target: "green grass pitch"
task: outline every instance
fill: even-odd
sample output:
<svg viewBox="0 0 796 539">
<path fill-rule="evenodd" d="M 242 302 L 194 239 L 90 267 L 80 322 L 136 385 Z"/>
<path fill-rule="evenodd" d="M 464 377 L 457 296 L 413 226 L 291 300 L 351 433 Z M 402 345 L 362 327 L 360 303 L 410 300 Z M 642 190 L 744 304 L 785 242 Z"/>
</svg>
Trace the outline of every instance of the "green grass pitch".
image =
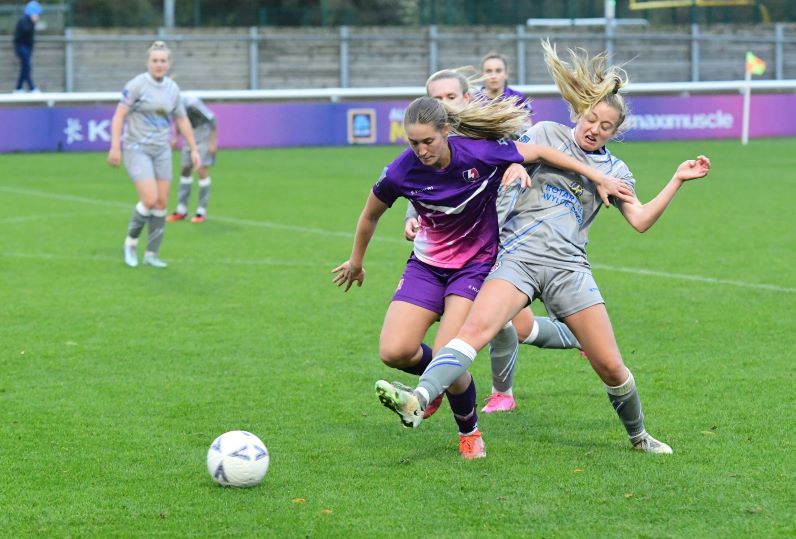
<svg viewBox="0 0 796 539">
<path fill-rule="evenodd" d="M 714 161 L 711 177 L 685 185 L 658 224 L 644 236 L 634 232 L 614 209 L 605 211 L 592 228 L 590 254 L 625 360 L 637 378 L 650 432 L 674 446 L 671 458 L 633 453 L 596 375 L 576 352 L 522 348 L 515 390 L 519 408 L 513 413 L 480 417 L 489 457 L 468 463 L 458 457 L 455 427 L 447 406 L 417 430 L 406 430 L 376 399 L 372 385 L 379 377 L 412 382 L 411 376 L 384 368 L 376 354 L 381 321 L 411 246 L 402 239 L 403 202 L 385 215 L 366 258 L 367 282 L 346 294 L 332 285 L 330 270 L 349 256 L 355 223 L 373 181 L 401 147 L 223 151 L 213 173 L 213 191 L 207 223 L 169 223 L 161 254 L 170 265 L 166 270 L 125 267 L 121 248 L 136 195 L 124 172 L 106 167 L 103 154 L 0 155 L 0 291 L 0 508 L 0 535 L 53 537 L 230 536 L 273 537 L 791 537 L 796 534 L 796 338 L 796 237 L 792 212 L 796 194 L 794 140 L 755 140 L 744 148 L 736 141 L 613 144 L 612 148 L 635 172 L 642 201 L 657 193 L 681 161 L 704 152 Z M 204 466 L 208 446 L 219 433 L 236 429 L 250 430 L 262 438 L 271 452 L 271 467 L 261 486 L 246 490 L 220 488 L 211 481 Z M 488 360 L 483 353 L 472 367 L 482 399 L 490 388 Z"/>
</svg>

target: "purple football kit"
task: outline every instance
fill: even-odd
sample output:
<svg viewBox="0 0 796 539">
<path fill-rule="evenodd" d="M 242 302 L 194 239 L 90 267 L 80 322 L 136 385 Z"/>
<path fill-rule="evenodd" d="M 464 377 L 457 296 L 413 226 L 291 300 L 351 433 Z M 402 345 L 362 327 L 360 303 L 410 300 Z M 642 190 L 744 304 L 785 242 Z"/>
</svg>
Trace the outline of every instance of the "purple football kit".
<svg viewBox="0 0 796 539">
<path fill-rule="evenodd" d="M 418 214 L 420 228 L 414 243 L 414 249 L 393 299 L 414 304 L 441 314 L 444 309 L 444 297 L 453 294 L 473 300 L 497 255 L 498 235 L 496 196 L 504 171 L 511 163 L 523 163 L 523 158 L 511 140 L 481 140 L 452 136 L 447 139 L 451 154 L 449 166 L 439 169 L 422 164 L 411 149 L 406 150 L 384 170 L 381 178 L 373 187 L 373 194 L 390 207 L 399 196 L 409 199 Z"/>
</svg>

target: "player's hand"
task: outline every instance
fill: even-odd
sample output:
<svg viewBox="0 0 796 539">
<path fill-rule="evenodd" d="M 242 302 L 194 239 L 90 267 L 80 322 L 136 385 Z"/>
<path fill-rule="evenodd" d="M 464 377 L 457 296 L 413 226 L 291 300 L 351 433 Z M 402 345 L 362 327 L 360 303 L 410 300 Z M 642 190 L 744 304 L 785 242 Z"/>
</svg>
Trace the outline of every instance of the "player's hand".
<svg viewBox="0 0 796 539">
<path fill-rule="evenodd" d="M 417 233 L 420 227 L 417 218 L 411 217 L 406 220 L 405 224 L 404 233 L 406 240 L 410 241 L 414 241 L 417 235 Z"/>
<path fill-rule="evenodd" d="M 609 197 L 613 196 L 620 201 L 632 203 L 635 199 L 635 195 L 629 186 L 624 182 L 616 178 L 605 176 L 601 182 L 595 184 L 596 186 L 598 195 L 606 207 L 611 207 Z"/>
<path fill-rule="evenodd" d="M 107 160 L 108 164 L 113 167 L 119 167 L 121 162 L 121 150 L 118 148 L 111 148 L 108 153 Z"/>
<path fill-rule="evenodd" d="M 513 163 L 505 170 L 501 183 L 501 190 L 505 190 L 510 185 L 518 181 L 520 182 L 520 188 L 527 188 L 531 187 L 531 179 L 525 167 L 517 163 Z"/>
<path fill-rule="evenodd" d="M 198 149 L 193 149 L 191 152 L 191 159 L 194 170 L 198 170 L 201 166 L 201 158 Z"/>
<path fill-rule="evenodd" d="M 363 267 L 356 267 L 351 265 L 350 261 L 347 261 L 335 268 L 331 272 L 336 274 L 332 282 L 339 287 L 345 285 L 344 291 L 347 292 L 351 287 L 354 282 L 357 282 L 358 288 L 362 286 L 365 276 L 365 271 Z"/>
<path fill-rule="evenodd" d="M 682 163 L 678 168 L 674 176 L 682 182 L 704 177 L 709 173 L 711 165 L 710 159 L 704 155 L 700 155 L 694 160 L 689 160 Z"/>
</svg>

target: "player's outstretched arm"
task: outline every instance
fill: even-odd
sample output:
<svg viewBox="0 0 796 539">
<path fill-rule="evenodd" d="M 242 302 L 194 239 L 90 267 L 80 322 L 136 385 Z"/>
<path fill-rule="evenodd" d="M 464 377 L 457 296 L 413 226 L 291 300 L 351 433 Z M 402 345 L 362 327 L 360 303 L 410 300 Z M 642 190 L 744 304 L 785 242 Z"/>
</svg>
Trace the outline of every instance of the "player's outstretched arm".
<svg viewBox="0 0 796 539">
<path fill-rule="evenodd" d="M 609 177 L 596 169 L 577 160 L 573 157 L 550 147 L 540 145 L 515 142 L 518 150 L 525 160 L 526 164 L 537 161 L 541 161 L 560 169 L 573 171 L 589 179 L 597 188 L 598 193 L 604 205 L 610 206 L 609 195 L 623 200 L 632 196 L 632 192 L 624 183 L 617 179 Z M 521 187 L 530 187 L 530 179 L 527 185 L 521 183 Z"/>
<path fill-rule="evenodd" d="M 710 158 L 700 154 L 696 159 L 683 162 L 679 166 L 671 179 L 655 198 L 643 205 L 636 197 L 632 202 L 624 203 L 621 210 L 626 220 L 633 228 L 642 233 L 652 227 L 668 206 L 684 182 L 705 177 L 709 173 L 711 165 Z"/>
<path fill-rule="evenodd" d="M 380 200 L 371 192 L 358 221 L 351 255 L 349 259 L 330 271 L 336 274 L 332 281 L 339 287 L 345 285 L 344 291 L 348 291 L 355 281 L 360 288 L 365 278 L 363 262 L 367 247 L 375 231 L 380 218 L 389 207 Z"/>
</svg>

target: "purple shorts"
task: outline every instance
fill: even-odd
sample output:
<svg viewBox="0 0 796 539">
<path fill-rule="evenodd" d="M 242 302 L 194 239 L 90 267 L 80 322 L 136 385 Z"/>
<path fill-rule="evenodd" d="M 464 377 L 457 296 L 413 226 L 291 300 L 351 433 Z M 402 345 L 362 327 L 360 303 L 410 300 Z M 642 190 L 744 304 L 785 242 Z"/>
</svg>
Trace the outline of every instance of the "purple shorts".
<svg viewBox="0 0 796 539">
<path fill-rule="evenodd" d="M 413 304 L 440 314 L 444 313 L 444 306 L 445 296 L 454 295 L 474 300 L 493 264 L 491 261 L 477 261 L 471 262 L 459 269 L 440 268 L 432 266 L 421 261 L 412 254 L 393 297 L 393 301 L 402 301 Z"/>
</svg>

